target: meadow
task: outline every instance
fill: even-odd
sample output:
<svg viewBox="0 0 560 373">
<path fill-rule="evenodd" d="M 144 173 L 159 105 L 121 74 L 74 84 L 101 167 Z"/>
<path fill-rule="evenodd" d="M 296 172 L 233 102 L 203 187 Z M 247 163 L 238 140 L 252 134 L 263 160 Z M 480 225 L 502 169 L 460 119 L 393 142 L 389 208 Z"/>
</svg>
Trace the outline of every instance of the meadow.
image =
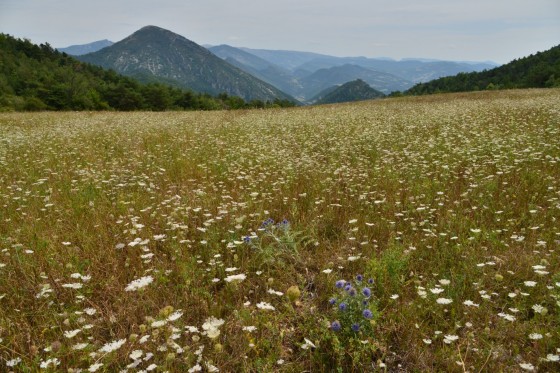
<svg viewBox="0 0 560 373">
<path fill-rule="evenodd" d="M 560 371 L 560 89 L 485 92 L 388 99 L 349 104 L 283 109 L 205 112 L 0 113 L 0 371 L 29 372 L 311 372 L 418 371 L 475 372 Z"/>
</svg>

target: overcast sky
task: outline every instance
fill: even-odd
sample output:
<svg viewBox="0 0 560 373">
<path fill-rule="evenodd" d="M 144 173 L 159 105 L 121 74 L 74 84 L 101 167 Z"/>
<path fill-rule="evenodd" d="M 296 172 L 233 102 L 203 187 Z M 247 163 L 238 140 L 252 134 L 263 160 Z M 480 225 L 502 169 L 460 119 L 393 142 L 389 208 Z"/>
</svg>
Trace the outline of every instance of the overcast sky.
<svg viewBox="0 0 560 373">
<path fill-rule="evenodd" d="M 339 56 L 391 57 L 396 58 L 416 57 L 455 60 L 490 60 L 500 63 L 550 48 L 560 43 L 560 0 L 271 0 L 139 0 L 131 1 L 109 0 L 0 0 L 0 31 L 21 38 L 27 38 L 36 43 L 48 42 L 55 47 L 83 44 L 102 39 L 119 41 L 145 25 L 155 25 L 175 32 L 199 44 L 227 44 L 239 47 L 309 51 Z"/>
</svg>

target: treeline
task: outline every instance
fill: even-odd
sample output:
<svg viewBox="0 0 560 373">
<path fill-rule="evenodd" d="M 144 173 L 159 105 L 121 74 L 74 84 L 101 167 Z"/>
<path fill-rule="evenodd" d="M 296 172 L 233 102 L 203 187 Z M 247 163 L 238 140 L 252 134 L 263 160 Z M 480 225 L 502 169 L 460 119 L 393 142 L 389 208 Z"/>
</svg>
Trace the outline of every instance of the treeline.
<svg viewBox="0 0 560 373">
<path fill-rule="evenodd" d="M 241 98 L 224 94 L 214 97 L 208 94 L 187 91 L 157 83 L 142 84 L 131 78 L 120 75 L 115 72 L 81 62 L 52 48 L 48 43 L 36 45 L 27 40 L 21 40 L 5 34 L 0 34 L 0 111 L 78 110 L 120 110 L 124 111 L 141 110 L 161 111 L 168 110 L 204 110 L 285 107 L 296 105 L 288 100 L 276 100 L 272 102 L 265 102 L 258 100 L 247 102 Z"/>
<path fill-rule="evenodd" d="M 450 92 L 459 92 L 496 89 L 533 88 L 560 87 L 560 45 L 546 51 L 515 60 L 509 63 L 490 70 L 486 70 L 481 72 L 463 73 L 453 76 L 440 78 L 426 83 L 420 83 L 409 89 L 405 94 L 416 95 Z"/>
</svg>

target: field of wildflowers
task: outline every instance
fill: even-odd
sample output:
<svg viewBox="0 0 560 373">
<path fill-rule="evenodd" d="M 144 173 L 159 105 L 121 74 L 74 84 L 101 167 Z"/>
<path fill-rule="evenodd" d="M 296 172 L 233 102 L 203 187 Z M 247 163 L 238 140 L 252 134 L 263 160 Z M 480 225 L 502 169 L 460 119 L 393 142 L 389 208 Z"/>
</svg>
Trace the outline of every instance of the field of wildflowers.
<svg viewBox="0 0 560 373">
<path fill-rule="evenodd" d="M 221 112 L 125 113 L 0 113 L 0 371 L 126 372 L 425 371 L 560 371 L 560 90 L 524 90 L 429 96 L 306 108 Z"/>
</svg>

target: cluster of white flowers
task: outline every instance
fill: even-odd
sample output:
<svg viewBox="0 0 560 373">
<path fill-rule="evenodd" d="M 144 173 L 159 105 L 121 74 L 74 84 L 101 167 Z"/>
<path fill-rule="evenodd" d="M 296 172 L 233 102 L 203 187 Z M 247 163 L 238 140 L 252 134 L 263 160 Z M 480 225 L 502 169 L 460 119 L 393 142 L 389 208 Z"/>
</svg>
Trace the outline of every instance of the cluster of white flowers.
<svg viewBox="0 0 560 373">
<path fill-rule="evenodd" d="M 147 286 L 154 281 L 152 276 L 145 276 L 140 278 L 136 279 L 131 282 L 126 286 L 125 291 L 136 291 L 143 288 Z"/>
<path fill-rule="evenodd" d="M 222 319 L 218 319 L 214 317 L 208 317 L 202 327 L 204 331 L 203 335 L 204 334 L 211 339 L 213 339 L 217 338 L 220 334 L 220 332 L 219 327 L 224 324 L 224 320 Z"/>
</svg>

